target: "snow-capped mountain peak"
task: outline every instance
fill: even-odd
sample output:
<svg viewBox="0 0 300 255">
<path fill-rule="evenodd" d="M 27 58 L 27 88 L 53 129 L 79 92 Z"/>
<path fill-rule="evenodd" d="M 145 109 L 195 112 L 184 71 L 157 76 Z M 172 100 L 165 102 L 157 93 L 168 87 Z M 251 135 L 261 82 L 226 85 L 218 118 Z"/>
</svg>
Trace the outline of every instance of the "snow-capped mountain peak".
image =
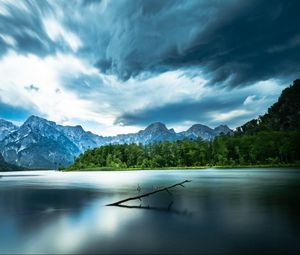
<svg viewBox="0 0 300 255">
<path fill-rule="evenodd" d="M 0 120 L 0 137 L 4 137 L 0 143 L 0 150 L 7 162 L 30 168 L 55 168 L 61 165 L 66 165 L 71 164 L 76 156 L 90 148 L 110 144 L 122 144 L 126 143 L 147 144 L 162 141 L 173 141 L 186 138 L 195 139 L 200 138 L 208 140 L 222 133 L 231 133 L 232 131 L 225 125 L 221 125 L 213 129 L 201 124 L 195 124 L 186 131 L 178 133 L 173 129 L 168 129 L 165 124 L 158 122 L 152 123 L 143 130 L 136 133 L 105 137 L 97 135 L 83 129 L 82 126 L 68 126 L 58 125 L 54 122 L 37 116 L 32 115 L 18 128 L 11 123 L 4 120 Z"/>
</svg>

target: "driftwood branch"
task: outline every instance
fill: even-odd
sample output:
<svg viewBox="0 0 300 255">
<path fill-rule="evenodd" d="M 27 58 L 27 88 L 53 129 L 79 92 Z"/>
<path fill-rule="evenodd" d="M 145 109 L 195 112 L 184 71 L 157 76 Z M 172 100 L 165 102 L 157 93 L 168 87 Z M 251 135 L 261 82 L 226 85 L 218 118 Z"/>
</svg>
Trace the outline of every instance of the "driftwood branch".
<svg viewBox="0 0 300 255">
<path fill-rule="evenodd" d="M 161 188 L 151 192 L 145 193 L 144 194 L 133 197 L 132 197 L 115 202 L 116 203 L 107 204 L 107 206 L 119 206 L 124 203 L 130 201 L 139 199 L 140 201 L 141 199 L 142 198 L 147 197 L 155 194 L 161 192 L 166 191 L 170 194 L 172 193 L 169 190 L 177 186 L 181 186 L 184 187 L 184 185 L 182 184 L 187 183 L 192 181 L 190 180 L 186 180 L 184 181 L 167 187 Z"/>
</svg>

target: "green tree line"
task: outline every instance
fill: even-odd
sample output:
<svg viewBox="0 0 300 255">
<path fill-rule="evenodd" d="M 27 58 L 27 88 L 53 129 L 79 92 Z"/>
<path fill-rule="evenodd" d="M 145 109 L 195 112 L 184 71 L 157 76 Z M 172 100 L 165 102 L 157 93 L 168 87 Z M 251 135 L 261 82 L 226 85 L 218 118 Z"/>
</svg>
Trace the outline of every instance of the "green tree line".
<svg viewBox="0 0 300 255">
<path fill-rule="evenodd" d="M 216 165 L 222 166 L 229 165 L 233 166 L 238 165 L 287 164 L 295 164 L 300 163 L 300 131 L 294 131 L 284 132 L 280 131 L 265 131 L 252 135 L 242 135 L 236 134 L 233 136 L 220 135 L 211 141 L 205 141 L 201 139 L 191 140 L 166 141 L 147 145 L 128 144 L 116 145 L 108 145 L 88 150 L 76 158 L 74 164 L 68 169 L 78 169 L 104 167 L 119 168 L 149 168 L 172 167 L 186 167 Z"/>
</svg>

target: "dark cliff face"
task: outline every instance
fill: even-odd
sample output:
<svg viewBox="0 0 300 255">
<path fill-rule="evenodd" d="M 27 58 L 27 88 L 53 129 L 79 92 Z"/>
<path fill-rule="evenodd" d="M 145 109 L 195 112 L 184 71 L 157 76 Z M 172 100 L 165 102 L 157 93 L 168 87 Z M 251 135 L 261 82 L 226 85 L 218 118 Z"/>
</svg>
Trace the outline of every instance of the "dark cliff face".
<svg viewBox="0 0 300 255">
<path fill-rule="evenodd" d="M 287 88 L 283 90 L 277 102 L 270 107 L 265 115 L 261 116 L 257 119 L 254 119 L 246 123 L 237 129 L 237 133 L 241 133 L 252 134 L 257 132 L 266 130 L 277 131 L 293 131 L 300 130 L 300 79 L 294 81 L 292 85 Z"/>
</svg>

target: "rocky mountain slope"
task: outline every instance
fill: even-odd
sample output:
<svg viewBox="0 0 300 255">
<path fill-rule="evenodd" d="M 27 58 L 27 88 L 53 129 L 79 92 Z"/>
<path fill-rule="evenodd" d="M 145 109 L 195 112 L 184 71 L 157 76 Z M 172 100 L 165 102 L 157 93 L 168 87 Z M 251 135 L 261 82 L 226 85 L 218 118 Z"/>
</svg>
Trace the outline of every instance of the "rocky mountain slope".
<svg viewBox="0 0 300 255">
<path fill-rule="evenodd" d="M 10 164 L 6 162 L 5 161 L 2 155 L 1 154 L 0 152 L 0 172 L 7 171 L 18 171 L 25 170 L 24 168 L 11 164 Z"/>
<path fill-rule="evenodd" d="M 213 129 L 211 129 L 211 128 L 201 124 L 195 124 L 186 131 L 179 133 L 185 137 L 191 138 L 192 139 L 196 139 L 199 137 L 200 137 L 205 140 L 209 140 L 222 133 L 225 134 L 231 134 L 234 132 L 226 125 L 221 125 Z"/>
<path fill-rule="evenodd" d="M 67 137 L 64 134 L 55 123 L 35 116 L 30 116 L 18 130 L 13 132 L 4 138 L 0 143 L 0 150 L 5 160 L 10 163 L 30 168 L 54 168 L 61 164 L 70 164 L 73 160 L 74 156 L 79 154 L 80 152 L 79 148 Z"/>
<path fill-rule="evenodd" d="M 18 127 L 12 123 L 3 119 L 0 119 L 0 141 L 4 139 L 6 136 L 15 131 L 19 128 Z"/>
<path fill-rule="evenodd" d="M 150 125 L 147 128 L 136 133 L 105 137 L 96 135 L 90 132 L 85 131 L 81 126 L 66 126 L 58 125 L 54 122 L 35 116 L 30 116 L 19 128 L 7 121 L 2 120 L 3 125 L 0 125 L 0 130 L 5 130 L 1 132 L 0 151 L 7 162 L 28 168 L 51 169 L 59 167 L 61 165 L 67 165 L 71 164 L 76 156 L 88 149 L 107 144 L 113 144 L 136 143 L 147 144 L 162 141 L 172 141 L 186 138 L 195 139 L 200 137 L 203 139 L 210 139 L 221 133 L 233 133 L 227 126 L 220 126 L 214 129 L 198 124 L 183 132 L 177 133 L 172 129 L 168 129 L 163 123 L 157 122 Z"/>
</svg>

